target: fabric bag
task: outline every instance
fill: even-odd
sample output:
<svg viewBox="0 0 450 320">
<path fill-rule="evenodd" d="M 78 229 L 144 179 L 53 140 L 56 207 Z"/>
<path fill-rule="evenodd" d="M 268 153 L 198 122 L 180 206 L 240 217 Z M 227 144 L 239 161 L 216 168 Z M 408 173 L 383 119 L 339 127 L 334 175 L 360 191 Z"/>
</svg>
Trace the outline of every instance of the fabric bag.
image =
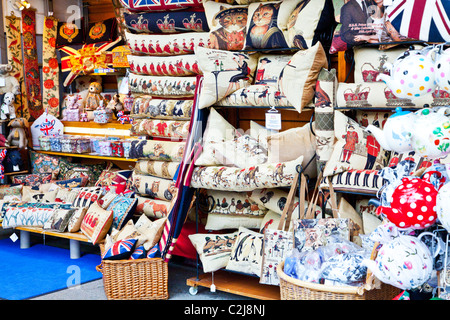
<svg viewBox="0 0 450 320">
<path fill-rule="evenodd" d="M 297 173 L 288 195 L 287 202 L 282 213 L 280 221 L 277 229 L 264 229 L 263 252 L 261 267 L 260 284 L 279 285 L 279 280 L 277 272 L 277 268 L 287 255 L 293 248 L 294 242 L 294 237 L 293 232 L 289 230 L 292 213 L 294 210 L 294 202 L 295 194 L 298 184 L 299 175 Z M 305 176 L 301 173 L 300 177 L 301 181 L 300 186 L 300 200 L 299 208 L 304 208 L 305 202 L 305 196 L 307 185 Z"/>
</svg>

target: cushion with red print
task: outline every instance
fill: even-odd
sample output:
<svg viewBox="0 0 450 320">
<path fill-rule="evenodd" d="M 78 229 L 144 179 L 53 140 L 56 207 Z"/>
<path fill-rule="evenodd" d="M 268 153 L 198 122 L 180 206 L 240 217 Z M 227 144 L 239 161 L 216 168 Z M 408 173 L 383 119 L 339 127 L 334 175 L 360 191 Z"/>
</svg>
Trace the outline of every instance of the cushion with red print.
<svg viewBox="0 0 450 320">
<path fill-rule="evenodd" d="M 94 203 L 101 198 L 102 194 L 102 187 L 87 187 L 85 188 L 81 188 L 81 189 L 78 195 L 74 201 L 73 204 L 74 207 L 79 208 L 89 207 L 90 205 Z"/>
</svg>

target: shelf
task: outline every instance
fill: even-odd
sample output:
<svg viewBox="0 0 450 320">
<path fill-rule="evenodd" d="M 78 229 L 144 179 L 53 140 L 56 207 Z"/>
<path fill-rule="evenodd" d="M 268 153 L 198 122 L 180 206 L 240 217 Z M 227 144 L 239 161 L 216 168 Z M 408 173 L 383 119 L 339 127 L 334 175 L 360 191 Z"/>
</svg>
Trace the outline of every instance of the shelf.
<svg viewBox="0 0 450 320">
<path fill-rule="evenodd" d="M 139 159 L 124 158 L 118 157 L 114 157 L 95 155 L 87 153 L 82 154 L 74 153 L 68 153 L 49 151 L 35 150 L 35 152 L 43 154 L 54 155 L 58 156 L 75 157 L 83 158 L 96 159 L 104 160 L 117 161 L 131 162 L 135 162 Z"/>
<path fill-rule="evenodd" d="M 212 273 L 207 273 L 200 275 L 198 279 L 194 277 L 187 279 L 187 285 L 193 287 L 201 286 L 210 288 L 213 283 L 217 290 L 234 294 L 262 300 L 280 300 L 280 290 L 279 286 L 265 285 L 259 283 L 259 277 L 255 277 L 247 275 L 220 270 L 213 273 L 215 279 L 212 279 Z"/>
<path fill-rule="evenodd" d="M 76 121 L 62 121 L 62 124 L 66 127 L 80 127 L 84 128 L 101 129 L 109 129 L 113 128 L 116 129 L 127 130 L 131 129 L 131 124 L 122 124 L 116 120 L 112 120 L 114 121 L 104 124 L 100 124 L 93 121 L 86 122 Z"/>
<path fill-rule="evenodd" d="M 25 171 L 11 172 L 4 173 L 5 176 L 10 176 L 14 175 L 27 174 L 28 172 L 28 170 L 23 170 Z"/>
<path fill-rule="evenodd" d="M 15 229 L 19 230 L 24 231 L 35 233 L 62 238 L 79 241 L 84 242 L 92 242 L 81 232 L 72 233 L 66 232 L 59 232 L 48 230 L 46 230 L 41 227 L 16 227 Z"/>
</svg>

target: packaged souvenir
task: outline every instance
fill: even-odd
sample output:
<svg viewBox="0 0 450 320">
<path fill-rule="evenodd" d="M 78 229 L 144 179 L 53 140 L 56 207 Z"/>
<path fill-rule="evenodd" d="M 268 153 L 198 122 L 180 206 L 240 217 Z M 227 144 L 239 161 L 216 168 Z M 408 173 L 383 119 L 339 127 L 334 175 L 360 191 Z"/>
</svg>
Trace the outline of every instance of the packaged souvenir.
<svg viewBox="0 0 450 320">
<path fill-rule="evenodd" d="M 41 150 L 45 151 L 49 151 L 51 150 L 50 141 L 50 137 L 48 136 L 40 136 L 39 138 L 39 142 Z"/>
</svg>

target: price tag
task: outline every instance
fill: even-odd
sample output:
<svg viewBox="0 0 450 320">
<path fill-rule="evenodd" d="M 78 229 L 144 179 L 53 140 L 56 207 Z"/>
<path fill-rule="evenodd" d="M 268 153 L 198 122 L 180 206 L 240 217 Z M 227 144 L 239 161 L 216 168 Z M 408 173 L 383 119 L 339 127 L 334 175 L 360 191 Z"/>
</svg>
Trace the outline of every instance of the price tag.
<svg viewBox="0 0 450 320">
<path fill-rule="evenodd" d="M 281 130 L 281 115 L 275 108 L 271 108 L 265 115 L 265 127 L 270 130 L 277 130 L 277 131 Z"/>
</svg>

